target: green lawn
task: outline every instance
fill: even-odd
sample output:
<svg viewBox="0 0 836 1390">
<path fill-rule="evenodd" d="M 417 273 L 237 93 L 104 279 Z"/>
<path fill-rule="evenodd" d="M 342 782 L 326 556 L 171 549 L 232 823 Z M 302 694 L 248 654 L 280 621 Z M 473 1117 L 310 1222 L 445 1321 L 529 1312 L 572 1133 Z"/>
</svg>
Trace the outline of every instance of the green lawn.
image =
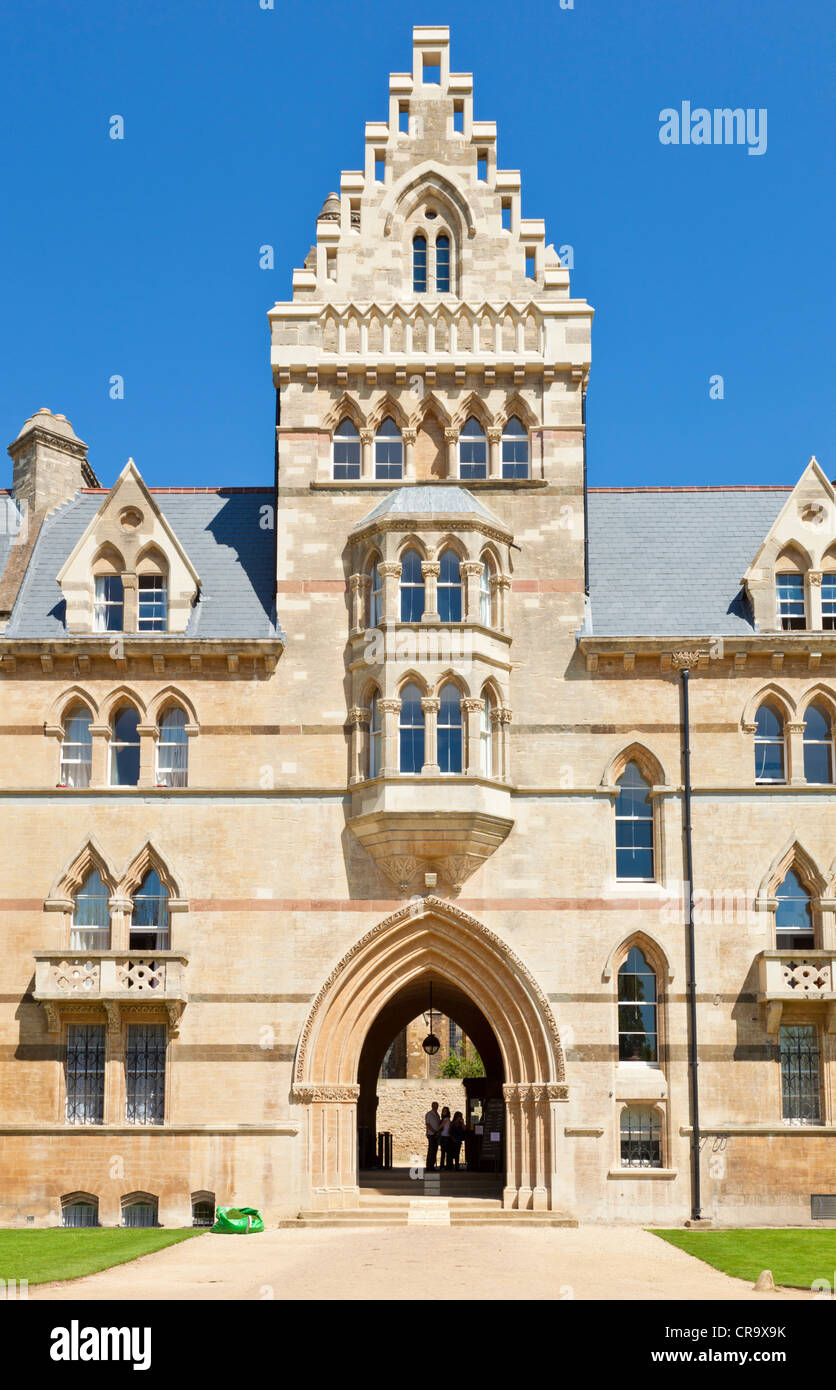
<svg viewBox="0 0 836 1390">
<path fill-rule="evenodd" d="M 192 1229 L 42 1229 L 36 1230 L 0 1229 L 0 1279 L 28 1280 L 30 1285 L 78 1278 L 137 1258 L 203 1233 Z"/>
<path fill-rule="evenodd" d="M 656 1230 L 652 1233 L 727 1274 L 753 1283 L 764 1269 L 771 1270 L 776 1285 L 809 1289 L 815 1279 L 826 1279 L 833 1283 L 836 1269 L 836 1230 L 756 1229 L 733 1229 L 712 1231 Z"/>
</svg>

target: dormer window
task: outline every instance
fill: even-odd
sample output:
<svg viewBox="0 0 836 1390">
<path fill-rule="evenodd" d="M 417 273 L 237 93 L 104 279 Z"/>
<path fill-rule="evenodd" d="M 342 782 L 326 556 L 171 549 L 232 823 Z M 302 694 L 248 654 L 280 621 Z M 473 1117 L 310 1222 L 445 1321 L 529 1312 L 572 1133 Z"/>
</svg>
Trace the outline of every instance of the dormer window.
<svg viewBox="0 0 836 1390">
<path fill-rule="evenodd" d="M 107 574 L 94 576 L 94 632 L 122 632 L 124 617 L 124 594 L 122 575 Z"/>
<path fill-rule="evenodd" d="M 836 573 L 824 573 L 822 577 L 821 595 L 822 601 L 822 626 L 825 631 L 836 631 Z"/>
<path fill-rule="evenodd" d="M 804 630 L 806 626 L 804 583 L 804 574 L 784 572 L 776 575 L 776 583 L 779 626 L 784 630 Z"/>
</svg>

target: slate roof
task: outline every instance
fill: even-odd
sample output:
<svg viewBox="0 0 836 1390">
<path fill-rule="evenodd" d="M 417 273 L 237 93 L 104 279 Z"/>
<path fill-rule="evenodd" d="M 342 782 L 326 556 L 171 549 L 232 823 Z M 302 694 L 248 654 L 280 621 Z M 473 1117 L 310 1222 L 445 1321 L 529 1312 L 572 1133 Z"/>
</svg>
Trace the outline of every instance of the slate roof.
<svg viewBox="0 0 836 1390">
<path fill-rule="evenodd" d="M 590 604 L 584 636 L 746 636 L 755 632 L 751 613 L 741 589 L 741 580 L 792 490 L 791 488 L 715 488 L 707 489 L 590 489 L 588 497 Z"/>
<path fill-rule="evenodd" d="M 413 485 L 398 488 L 384 497 L 369 514 L 356 524 L 355 530 L 385 515 L 400 514 L 434 516 L 472 514 L 504 530 L 508 529 L 497 517 L 474 496 L 464 488 L 444 485 L 429 486 Z"/>
<path fill-rule="evenodd" d="M 228 638 L 257 639 L 284 635 L 275 627 L 274 578 L 274 531 L 259 526 L 260 508 L 272 500 L 271 489 L 218 489 L 202 491 L 150 490 L 201 579 L 201 595 L 190 616 L 186 637 L 212 639 Z M 45 520 L 5 634 L 6 638 L 59 639 L 67 635 L 64 620 L 65 604 L 55 577 L 108 495 L 104 492 L 81 492 Z M 156 644 L 178 634 L 139 634 Z"/>
</svg>

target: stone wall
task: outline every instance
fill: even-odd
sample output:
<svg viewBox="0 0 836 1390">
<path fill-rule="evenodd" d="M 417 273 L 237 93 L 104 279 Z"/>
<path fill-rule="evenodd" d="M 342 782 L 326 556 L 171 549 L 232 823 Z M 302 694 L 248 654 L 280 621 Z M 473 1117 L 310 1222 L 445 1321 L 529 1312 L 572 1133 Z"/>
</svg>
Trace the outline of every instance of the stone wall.
<svg viewBox="0 0 836 1390">
<path fill-rule="evenodd" d="M 453 1079 L 430 1079 L 426 1080 L 392 1080 L 378 1082 L 378 1099 L 377 1126 L 378 1132 L 389 1130 L 392 1134 L 393 1160 L 394 1165 L 409 1164 L 413 1154 L 419 1154 L 423 1160 L 426 1154 L 424 1117 L 434 1100 L 438 1100 L 440 1110 L 447 1104 L 453 1114 L 458 1109 L 466 1116 L 466 1096 L 463 1082 Z"/>
</svg>

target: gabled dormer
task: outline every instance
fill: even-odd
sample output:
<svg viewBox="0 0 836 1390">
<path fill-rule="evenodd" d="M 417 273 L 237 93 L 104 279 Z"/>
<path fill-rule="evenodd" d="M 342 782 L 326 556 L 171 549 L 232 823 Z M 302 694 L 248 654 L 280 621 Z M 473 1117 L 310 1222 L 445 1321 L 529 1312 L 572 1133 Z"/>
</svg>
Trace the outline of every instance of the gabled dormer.
<svg viewBox="0 0 836 1390">
<path fill-rule="evenodd" d="M 743 584 L 752 604 L 756 627 L 760 632 L 836 630 L 836 491 L 813 456 L 780 512 L 743 578 Z"/>
<path fill-rule="evenodd" d="M 69 633 L 185 633 L 201 581 L 187 554 L 145 484 L 133 460 L 129 459 L 108 495 L 56 577 L 66 602 L 66 626 Z"/>
</svg>

